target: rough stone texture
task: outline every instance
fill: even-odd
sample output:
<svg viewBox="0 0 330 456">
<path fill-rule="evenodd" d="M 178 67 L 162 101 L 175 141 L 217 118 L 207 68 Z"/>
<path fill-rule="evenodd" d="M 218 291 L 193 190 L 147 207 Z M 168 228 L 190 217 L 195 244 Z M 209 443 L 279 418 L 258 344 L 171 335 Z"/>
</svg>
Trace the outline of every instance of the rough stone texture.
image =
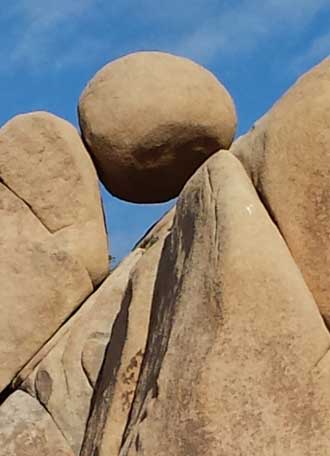
<svg viewBox="0 0 330 456">
<path fill-rule="evenodd" d="M 166 201 L 178 195 L 187 180 L 208 156 L 221 148 L 227 149 L 231 144 L 236 130 L 236 117 L 234 104 L 228 92 L 210 72 L 190 60 L 159 52 L 139 52 L 121 58 L 110 63 L 100 70 L 87 86 L 81 97 L 79 105 L 79 118 L 84 139 L 92 155 L 101 179 L 110 192 L 118 197 L 132 202 L 147 203 Z"/>
<path fill-rule="evenodd" d="M 46 112 L 37 112 L 17 116 L 0 129 L 0 180 L 27 205 L 33 213 L 58 242 L 61 248 L 80 261 L 87 270 L 94 284 L 98 284 L 108 273 L 108 264 L 107 241 L 96 173 L 91 160 L 75 128 L 66 121 Z"/>
<path fill-rule="evenodd" d="M 102 363 L 105 349 L 110 337 L 112 326 L 120 307 L 132 267 L 141 256 L 141 251 L 135 251 L 111 274 L 97 291 L 85 302 L 76 319 L 68 322 L 68 327 L 55 346 L 49 353 L 37 366 L 22 386 L 38 398 L 40 402 L 49 412 L 76 454 L 78 456 L 83 438 L 95 382 Z"/>
<path fill-rule="evenodd" d="M 136 264 L 143 260 L 142 264 L 147 265 L 146 261 L 141 257 L 149 254 L 150 243 L 146 241 L 141 247 L 137 247 L 110 275 L 101 286 L 83 305 L 77 314 L 63 326 L 53 341 L 36 355 L 20 374 L 15 383 L 16 387 L 23 382 L 22 388 L 38 398 L 40 402 L 50 414 L 56 424 L 72 447 L 75 455 L 79 455 L 87 421 L 90 411 L 90 405 L 95 385 L 103 360 L 105 351 L 107 346 L 129 282 L 131 274 Z M 146 237 L 154 239 L 159 238 L 160 242 L 167 233 L 172 223 L 173 211 L 166 216 L 167 224 L 161 220 Z M 135 299 L 139 298 L 139 293 L 145 293 L 146 299 L 149 292 L 139 288 Z M 137 321 L 148 317 L 148 314 L 140 314 Z M 136 345 L 140 335 L 136 334 Z M 145 271 L 146 277 L 152 272 Z"/>
<path fill-rule="evenodd" d="M 330 110 L 330 59 L 327 58 L 302 77 L 297 82 L 254 127 L 251 132 L 237 141 L 231 150 L 243 163 L 259 193 L 284 237 L 324 317 L 330 326 L 330 282 L 328 276 L 330 265 Z"/>
<path fill-rule="evenodd" d="M 113 327 L 103 366 L 96 386 L 94 398 L 81 456 L 88 456 L 94 454 L 102 456 L 119 454 L 122 439 L 134 395 L 146 344 L 150 317 L 150 311 L 153 294 L 155 278 L 160 257 L 167 231 L 162 230 L 163 236 L 152 244 L 148 246 L 147 250 L 132 272 L 120 310 Z M 160 223 L 159 230 L 164 229 L 164 223 L 169 221 L 170 212 Z M 157 228 L 153 234 L 156 235 Z"/>
<path fill-rule="evenodd" d="M 18 372 L 53 334 L 92 290 L 92 284 L 86 270 L 79 261 L 68 254 L 48 232 L 38 219 L 22 200 L 16 197 L 7 187 L 0 183 L 0 275 L 2 279 L 0 289 L 0 392 L 4 389 Z"/>
<path fill-rule="evenodd" d="M 17 391 L 10 396 L 0 407 L 0 456 L 75 456 L 63 436 L 54 423 L 49 415 L 38 402 L 38 401 L 22 391 Z"/>
<path fill-rule="evenodd" d="M 311 294 L 285 243 L 260 201 L 242 165 L 232 154 L 223 151 L 208 160 L 189 182 L 179 198 L 174 226 L 165 243 L 156 281 L 147 347 L 120 455 L 194 456 L 201 455 L 253 456 L 257 455 L 330 456 L 329 407 L 323 413 L 318 402 L 322 396 L 317 391 L 320 374 L 313 375 L 328 357 L 330 337 Z M 323 393 L 329 376 L 324 372 Z"/>
</svg>

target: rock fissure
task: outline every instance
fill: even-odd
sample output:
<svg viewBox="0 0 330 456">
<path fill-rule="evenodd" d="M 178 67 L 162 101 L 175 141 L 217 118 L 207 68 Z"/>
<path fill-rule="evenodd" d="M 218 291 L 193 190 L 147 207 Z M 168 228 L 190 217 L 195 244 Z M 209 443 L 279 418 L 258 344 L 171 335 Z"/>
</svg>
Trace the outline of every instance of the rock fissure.
<svg viewBox="0 0 330 456">
<path fill-rule="evenodd" d="M 36 213 L 31 205 L 23 198 L 10 186 L 5 182 L 4 178 L 0 175 L 0 183 L 5 187 L 18 199 L 26 206 L 35 218 L 43 227 L 49 234 L 53 234 L 49 229 L 43 222 L 39 217 L 37 213 Z"/>
<path fill-rule="evenodd" d="M 20 371 L 15 374 L 11 383 L 12 387 L 15 389 L 19 388 L 21 384 L 25 381 L 31 370 L 35 368 L 37 364 L 42 361 L 38 357 L 38 353 L 43 351 L 45 346 L 49 345 L 46 352 L 44 352 L 43 357 L 44 357 L 53 349 L 52 341 L 55 340 L 55 346 L 58 342 L 56 338 L 56 335 L 61 332 L 72 319 L 76 315 L 78 315 L 81 309 L 95 291 L 94 290 L 81 302 L 77 308 L 73 310 L 71 314 L 66 317 L 65 319 L 53 334 L 47 339 L 43 345 L 37 352 L 33 354 L 20 370 Z M 33 360 L 37 358 L 39 360 L 36 362 L 38 363 L 25 373 L 23 377 L 21 377 L 21 372 L 26 370 L 30 363 L 33 363 Z M 98 288 L 101 286 L 99 284 Z"/>
<path fill-rule="evenodd" d="M 130 279 L 128 284 L 121 308 L 117 316 L 112 329 L 109 343 L 106 349 L 102 366 L 95 385 L 94 394 L 92 398 L 89 417 L 87 421 L 85 436 L 80 454 L 80 456 L 94 456 L 100 447 L 107 413 L 111 402 L 113 388 L 116 381 L 116 377 L 121 363 L 122 352 L 126 338 L 130 303 L 132 299 L 132 284 Z"/>
</svg>

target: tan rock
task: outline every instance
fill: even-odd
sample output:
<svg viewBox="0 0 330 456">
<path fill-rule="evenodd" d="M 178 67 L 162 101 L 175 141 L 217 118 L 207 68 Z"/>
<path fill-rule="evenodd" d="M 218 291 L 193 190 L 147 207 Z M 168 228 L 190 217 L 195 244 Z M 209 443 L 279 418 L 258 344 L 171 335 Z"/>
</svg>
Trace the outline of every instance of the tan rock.
<svg viewBox="0 0 330 456">
<path fill-rule="evenodd" d="M 311 294 L 285 243 L 266 212 L 240 162 L 229 153 L 223 151 L 208 160 L 187 184 L 178 201 L 175 222 L 162 254 L 155 288 L 150 330 L 153 338 L 146 351 L 120 455 L 194 456 L 207 455 L 253 456 L 257 455 L 330 456 L 330 435 L 329 418 L 323 422 L 317 393 L 311 387 L 315 369 L 322 364 L 330 345 L 330 337 Z M 330 416 L 329 407 L 325 416 Z"/>
<path fill-rule="evenodd" d="M 17 116 L 0 129 L 0 178 L 6 186 L 28 205 L 31 210 L 44 226 L 59 242 L 63 249 L 81 261 L 86 268 L 94 284 L 98 284 L 108 273 L 108 264 L 107 241 L 96 173 L 91 160 L 75 128 L 64 120 L 45 112 L 36 112 Z"/>
<path fill-rule="evenodd" d="M 328 271 L 330 267 L 330 129 L 330 59 L 327 58 L 297 81 L 297 82 L 255 126 L 250 132 L 235 143 L 231 150 L 242 162 L 253 181 L 260 195 L 284 237 L 324 317 L 330 326 L 330 283 L 328 279 Z"/>
<path fill-rule="evenodd" d="M 84 139 L 92 155 L 101 179 L 110 192 L 118 197 L 132 202 L 149 203 L 166 201 L 178 195 L 187 180 L 202 163 L 213 153 L 221 148 L 228 149 L 234 137 L 236 125 L 235 107 L 229 94 L 217 79 L 208 71 L 190 60 L 161 52 L 140 52 L 126 56 L 110 63 L 100 70 L 87 86 L 81 97 L 79 105 L 79 118 Z"/>
<path fill-rule="evenodd" d="M 48 354 L 37 366 L 23 384 L 23 388 L 37 397 L 42 405 L 53 417 L 57 425 L 70 444 L 76 455 L 78 455 L 82 442 L 90 408 L 94 385 L 103 361 L 104 353 L 111 334 L 113 324 L 120 309 L 121 302 L 125 292 L 131 269 L 136 262 L 141 257 L 142 251 L 136 251 L 123 262 L 85 303 L 74 321 L 68 322 L 68 327 Z M 95 339 L 103 344 L 95 346 Z M 88 357 L 92 362 L 87 361 Z"/>
<path fill-rule="evenodd" d="M 80 456 L 87 456 L 92 454 L 107 455 L 118 455 L 134 394 L 147 341 L 151 307 L 155 281 L 160 256 L 167 233 L 162 230 L 164 235 L 150 246 L 132 272 L 120 310 L 115 322 L 100 375 L 96 386 L 93 404 L 84 440 L 84 444 Z M 169 220 L 170 212 L 160 223 L 158 229 L 153 230 L 155 237 Z"/>
<path fill-rule="evenodd" d="M 1 183 L 0 185 L 0 276 L 2 277 L 0 291 L 0 392 L 4 389 L 19 371 L 47 341 L 65 321 L 92 290 L 92 284 L 86 270 L 79 261 L 71 256 L 59 246 L 57 242 L 28 207 Z"/>
<path fill-rule="evenodd" d="M 99 376 L 99 372 L 103 362 L 104 354 L 114 331 L 114 325 L 117 320 L 132 272 L 137 264 L 143 260 L 142 264 L 147 264 L 142 256 L 149 254 L 149 249 L 157 249 L 170 228 L 173 220 L 167 215 L 167 226 L 161 220 L 148 235 L 154 239 L 159 236 L 160 240 L 151 246 L 147 241 L 143 247 L 138 247 L 117 267 L 92 296 L 88 299 L 74 316 L 61 329 L 54 339 L 36 355 L 20 374 L 16 380 L 15 385 L 19 385 L 31 394 L 36 396 L 45 409 L 49 411 L 57 425 L 78 456 L 90 411 L 93 390 Z M 137 301 L 137 309 L 139 302 L 139 293 L 144 293 L 146 301 L 149 291 L 140 287 L 133 299 Z M 135 347 L 139 344 L 140 336 L 138 332 L 134 335 Z M 148 312 L 138 315 L 138 321 L 148 318 Z M 152 273 L 146 271 L 146 279 Z M 93 398 L 93 403 L 98 401 Z"/>
<path fill-rule="evenodd" d="M 17 391 L 10 396 L 0 407 L 0 456 L 74 456 L 74 454 L 53 421 L 51 417 L 42 407 L 36 399 L 21 391 Z"/>
</svg>

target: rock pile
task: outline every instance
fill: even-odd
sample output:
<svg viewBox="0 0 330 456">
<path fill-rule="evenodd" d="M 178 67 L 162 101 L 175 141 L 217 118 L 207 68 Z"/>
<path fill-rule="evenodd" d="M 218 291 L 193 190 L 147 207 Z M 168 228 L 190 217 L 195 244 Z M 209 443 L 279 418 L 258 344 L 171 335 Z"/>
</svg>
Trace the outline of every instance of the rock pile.
<svg viewBox="0 0 330 456">
<path fill-rule="evenodd" d="M 330 59 L 326 59 L 302 77 L 247 134 L 231 144 L 235 133 L 235 108 L 228 93 L 210 73 L 188 60 L 160 53 L 138 53 L 119 59 L 102 69 L 86 88 L 80 100 L 79 111 L 83 142 L 74 128 L 65 121 L 47 113 L 35 113 L 16 117 L 0 129 L 0 265 L 2 281 L 0 291 L 0 456 L 197 456 L 201 455 L 330 456 L 330 331 L 329 285 L 327 275 L 330 264 L 330 178 Z M 180 194 L 176 206 L 154 226 L 112 273 L 108 272 L 107 240 L 96 172 L 86 146 L 102 179 L 112 193 L 130 201 L 159 202 Z"/>
</svg>

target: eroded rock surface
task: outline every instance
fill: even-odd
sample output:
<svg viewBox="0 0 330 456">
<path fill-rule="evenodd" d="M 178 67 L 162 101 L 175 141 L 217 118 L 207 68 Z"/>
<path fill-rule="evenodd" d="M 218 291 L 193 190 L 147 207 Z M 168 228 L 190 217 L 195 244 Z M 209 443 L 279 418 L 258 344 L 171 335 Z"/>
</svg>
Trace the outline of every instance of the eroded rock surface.
<svg viewBox="0 0 330 456">
<path fill-rule="evenodd" d="M 72 450 L 46 410 L 42 407 L 36 399 L 21 391 L 17 391 L 10 396 L 0 407 L 0 456 L 74 456 Z"/>
<path fill-rule="evenodd" d="M 93 403 L 81 456 L 87 456 L 93 454 L 105 455 L 110 454 L 119 454 L 123 435 L 134 396 L 146 345 L 149 326 L 151 305 L 153 297 L 154 285 L 160 257 L 167 234 L 166 226 L 161 222 L 162 236 L 151 244 L 133 270 L 121 305 L 121 309 L 113 326 L 110 340 L 107 349 L 104 362 L 95 390 Z M 171 213 L 165 218 L 168 228 L 173 220 L 168 220 Z M 157 232 L 157 226 L 154 233 L 154 240 Z"/>
<path fill-rule="evenodd" d="M 208 161 L 188 183 L 179 199 L 174 226 L 161 257 L 152 308 L 151 325 L 143 366 L 125 434 L 121 456 L 140 454 L 161 456 L 214 455 L 287 455 L 330 455 L 328 421 L 322 421 L 317 392 L 313 387 L 313 371 L 329 350 L 330 337 L 311 294 L 283 239 L 267 213 L 240 162 L 228 152 L 220 152 Z"/>
<path fill-rule="evenodd" d="M 19 371 L 47 341 L 74 311 L 77 307 L 93 290 L 92 284 L 86 269 L 81 266 L 80 262 L 59 245 L 25 203 L 11 192 L 7 187 L 0 183 L 0 274 L 1 278 L 0 295 L 0 392 L 4 389 Z"/>
<path fill-rule="evenodd" d="M 299 79 L 296 83 L 255 126 L 248 134 L 238 140 L 230 150 L 241 160 L 252 179 L 256 188 L 285 239 L 326 321 L 330 326 L 330 283 L 328 279 L 328 273 L 330 266 L 330 111 L 330 58 L 327 58 Z"/>
<path fill-rule="evenodd" d="M 35 112 L 17 116 L 5 124 L 0 130 L 0 180 L 18 197 L 22 200 L 45 228 L 58 242 L 62 249 L 79 260 L 88 272 L 94 284 L 98 284 L 108 273 L 108 256 L 107 241 L 96 172 L 89 156 L 75 128 L 64 120 L 46 112 Z"/>
<path fill-rule="evenodd" d="M 61 330 L 56 336 L 55 341 L 49 341 L 50 348 L 36 355 L 16 379 L 16 385 L 23 383 L 23 388 L 38 399 L 44 408 L 49 411 L 56 424 L 72 447 L 75 455 L 79 455 L 91 406 L 94 388 L 96 388 L 94 402 L 101 402 L 97 407 L 103 407 L 103 403 L 98 396 L 100 379 L 97 383 L 106 349 L 118 330 L 118 320 L 123 323 L 120 312 L 131 286 L 131 281 L 135 284 L 134 299 L 130 306 L 130 326 L 134 325 L 133 329 L 129 329 L 129 336 L 123 356 L 123 366 L 119 371 L 120 379 L 116 385 L 116 406 L 119 410 L 116 420 L 124 428 L 136 380 L 129 377 L 137 368 L 131 362 L 133 357 L 140 363 L 143 353 L 138 354 L 141 344 L 140 339 L 146 337 L 149 316 L 148 309 L 151 300 L 152 286 L 148 284 L 152 278 L 153 268 L 157 267 L 158 259 L 151 251 L 158 251 L 171 225 L 174 211 L 166 215 L 166 223 L 162 220 L 148 234 L 143 242 L 115 269 L 102 285 L 83 305 L 79 311 Z M 116 362 L 116 351 L 106 360 L 107 366 Z M 108 388 L 107 382 L 111 380 L 110 371 L 106 368 L 104 381 Z M 151 237 L 155 241 L 150 245 L 148 241 Z M 117 439 L 119 433 L 114 434 Z"/>
</svg>

